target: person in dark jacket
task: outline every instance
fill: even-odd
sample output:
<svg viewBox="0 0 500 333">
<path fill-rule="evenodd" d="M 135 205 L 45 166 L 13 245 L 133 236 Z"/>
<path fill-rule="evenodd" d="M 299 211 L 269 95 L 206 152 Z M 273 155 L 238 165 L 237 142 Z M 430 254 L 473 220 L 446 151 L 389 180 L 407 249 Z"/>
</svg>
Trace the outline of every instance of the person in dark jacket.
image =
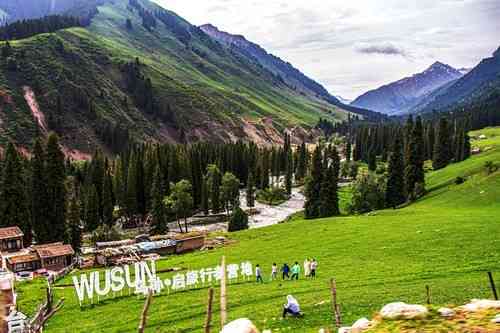
<svg viewBox="0 0 500 333">
<path fill-rule="evenodd" d="M 290 272 L 290 268 L 286 262 L 282 267 L 281 270 L 282 274 L 282 278 L 284 281 L 286 277 L 288 279 L 290 278 L 289 274 Z"/>
</svg>

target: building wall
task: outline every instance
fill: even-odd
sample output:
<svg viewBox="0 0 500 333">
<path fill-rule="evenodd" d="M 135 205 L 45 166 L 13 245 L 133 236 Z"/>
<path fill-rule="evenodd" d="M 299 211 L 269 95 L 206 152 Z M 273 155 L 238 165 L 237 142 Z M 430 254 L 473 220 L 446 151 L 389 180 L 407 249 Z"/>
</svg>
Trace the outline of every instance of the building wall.
<svg viewBox="0 0 500 333">
<path fill-rule="evenodd" d="M 17 238 L 5 239 L 1 240 L 0 243 L 0 251 L 9 252 L 15 252 L 23 248 L 23 241 L 22 237 L 15 237 Z M 11 244 L 11 246 L 8 245 Z"/>
<path fill-rule="evenodd" d="M 177 250 L 176 248 L 177 253 L 182 253 L 191 251 L 199 249 L 203 247 L 204 245 L 204 240 L 205 240 L 204 236 L 200 236 L 200 237 L 191 238 L 183 240 L 178 240 L 177 243 Z"/>
</svg>

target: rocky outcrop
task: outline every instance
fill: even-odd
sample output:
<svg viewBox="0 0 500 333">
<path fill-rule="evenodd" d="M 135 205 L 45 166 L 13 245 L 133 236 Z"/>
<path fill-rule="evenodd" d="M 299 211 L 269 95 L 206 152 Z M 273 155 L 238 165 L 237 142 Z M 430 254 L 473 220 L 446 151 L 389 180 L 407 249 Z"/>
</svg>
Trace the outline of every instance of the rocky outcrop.
<svg viewBox="0 0 500 333">
<path fill-rule="evenodd" d="M 408 304 L 401 302 L 397 302 L 395 303 L 391 303 L 384 306 L 380 312 L 383 319 L 412 319 L 425 318 L 428 314 L 428 309 L 424 306 L 420 305 Z"/>
<path fill-rule="evenodd" d="M 229 324 L 225 325 L 221 332 L 222 333 L 260 333 L 250 320 L 245 318 L 240 318 L 242 319 L 239 319 L 229 323 Z"/>
<path fill-rule="evenodd" d="M 500 301 L 473 299 L 471 302 L 459 308 L 462 310 L 468 312 L 476 312 L 484 310 L 495 309 L 500 309 Z"/>
</svg>

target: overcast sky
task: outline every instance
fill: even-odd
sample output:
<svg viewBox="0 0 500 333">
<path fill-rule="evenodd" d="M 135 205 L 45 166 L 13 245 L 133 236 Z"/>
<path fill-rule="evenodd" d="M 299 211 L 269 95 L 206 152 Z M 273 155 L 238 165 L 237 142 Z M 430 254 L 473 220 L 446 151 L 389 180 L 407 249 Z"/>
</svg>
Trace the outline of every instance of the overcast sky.
<svg viewBox="0 0 500 333">
<path fill-rule="evenodd" d="M 333 94 L 352 99 L 366 91 L 421 71 L 437 60 L 458 68 L 475 66 L 482 58 L 490 56 L 500 45 L 500 0 L 302 0 L 154 0 L 161 5 L 175 12 L 195 25 L 211 23 L 223 30 L 235 34 L 243 34 L 248 40 L 258 43 L 268 51 L 288 61 L 305 73 L 321 83 Z"/>
</svg>

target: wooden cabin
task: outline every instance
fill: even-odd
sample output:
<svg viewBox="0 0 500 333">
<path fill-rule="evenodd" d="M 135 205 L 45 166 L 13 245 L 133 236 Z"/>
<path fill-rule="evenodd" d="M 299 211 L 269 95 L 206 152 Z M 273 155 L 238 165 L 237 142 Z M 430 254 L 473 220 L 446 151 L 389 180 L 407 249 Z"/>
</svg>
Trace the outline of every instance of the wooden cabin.
<svg viewBox="0 0 500 333">
<path fill-rule="evenodd" d="M 16 252 L 23 249 L 23 240 L 24 234 L 19 227 L 15 226 L 11 227 L 0 228 L 0 252 Z"/>
</svg>

